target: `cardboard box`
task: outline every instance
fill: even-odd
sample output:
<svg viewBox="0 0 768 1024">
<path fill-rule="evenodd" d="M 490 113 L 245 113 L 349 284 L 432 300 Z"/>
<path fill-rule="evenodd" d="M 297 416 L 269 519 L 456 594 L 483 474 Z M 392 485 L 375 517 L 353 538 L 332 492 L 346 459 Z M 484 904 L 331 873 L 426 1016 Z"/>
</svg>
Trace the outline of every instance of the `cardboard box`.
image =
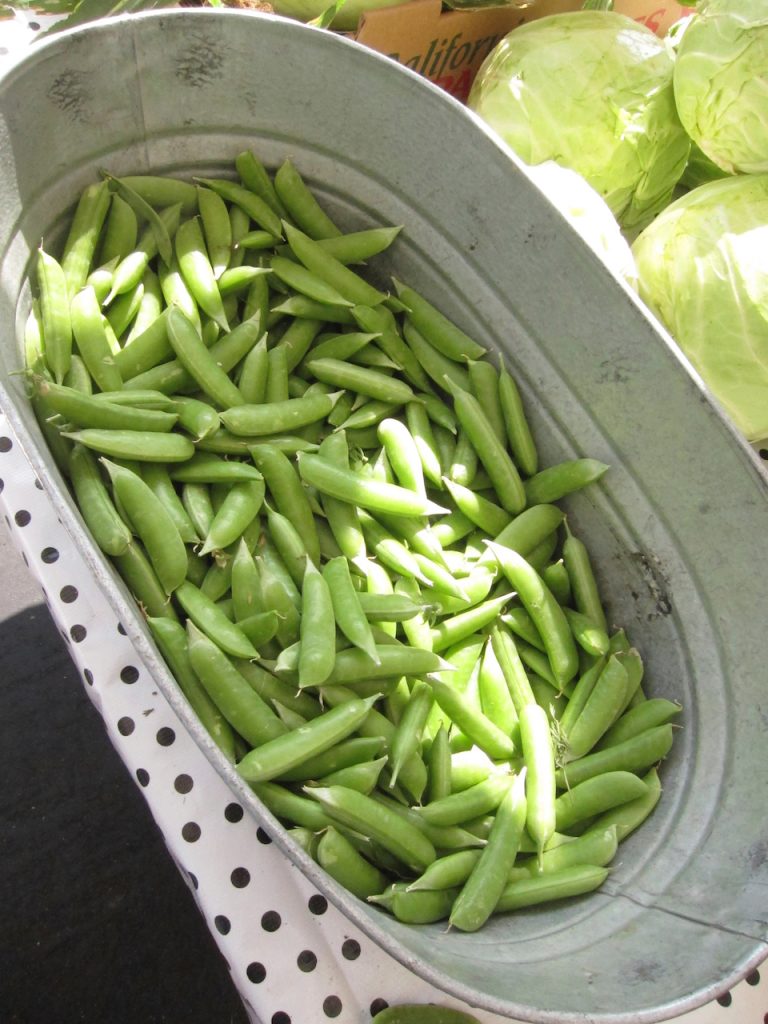
<svg viewBox="0 0 768 1024">
<path fill-rule="evenodd" d="M 466 101 L 473 80 L 486 56 L 505 35 L 522 24 L 548 15 L 581 9 L 582 0 L 537 0 L 529 6 L 490 7 L 485 9 L 443 11 L 441 0 L 412 0 L 404 5 L 365 12 L 352 38 L 416 71 L 460 100 Z M 615 9 L 646 25 L 662 36 L 672 24 L 692 10 L 681 6 L 672 0 L 616 0 Z"/>
</svg>

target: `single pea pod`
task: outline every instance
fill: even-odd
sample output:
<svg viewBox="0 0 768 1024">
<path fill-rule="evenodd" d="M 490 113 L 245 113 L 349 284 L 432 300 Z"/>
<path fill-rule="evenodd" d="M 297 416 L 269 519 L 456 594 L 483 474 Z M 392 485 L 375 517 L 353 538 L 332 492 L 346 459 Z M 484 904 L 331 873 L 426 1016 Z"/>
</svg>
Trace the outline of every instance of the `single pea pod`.
<svg viewBox="0 0 768 1024">
<path fill-rule="evenodd" d="M 193 669 L 214 704 L 236 732 L 253 747 L 259 747 L 288 731 L 275 713 L 248 684 L 217 645 L 196 627 L 191 620 L 187 624 L 189 658 Z"/>
<path fill-rule="evenodd" d="M 520 733 L 523 757 L 527 768 L 526 789 L 527 807 L 526 830 L 536 844 L 538 860 L 541 865 L 545 847 L 556 831 L 556 807 L 555 752 L 551 734 L 549 717 L 544 709 L 537 704 L 527 704 L 522 710 L 520 716 Z"/>
<path fill-rule="evenodd" d="M 203 342 L 194 324 L 180 308 L 173 307 L 168 311 L 167 318 L 168 336 L 172 347 L 181 365 L 211 399 L 225 409 L 245 403 L 239 390 Z"/>
<path fill-rule="evenodd" d="M 368 796 L 340 786 L 324 787 L 305 787 L 305 792 L 322 806 L 326 813 L 341 824 L 373 839 L 411 869 L 420 872 L 436 859 L 435 847 L 422 832 L 388 807 Z"/>
<path fill-rule="evenodd" d="M 316 240 L 338 236 L 342 233 L 325 212 L 293 163 L 286 158 L 274 175 L 274 190 L 291 220 L 311 238 Z"/>
<path fill-rule="evenodd" d="M 495 913 L 505 913 L 562 899 L 571 898 L 594 891 L 604 882 L 608 874 L 608 868 L 589 865 L 575 865 L 554 872 L 512 882 L 506 886 L 495 909 Z"/>
<path fill-rule="evenodd" d="M 489 544 L 504 574 L 518 594 L 521 602 L 531 617 L 542 639 L 557 684 L 561 689 L 574 677 L 578 670 L 579 662 L 578 653 L 568 621 L 562 609 L 541 577 L 525 558 L 512 549 L 494 543 Z"/>
<path fill-rule="evenodd" d="M 96 459 L 87 448 L 76 444 L 72 449 L 69 459 L 70 478 L 80 511 L 93 538 L 100 549 L 108 555 L 115 556 L 125 554 L 132 541 L 132 534 L 118 513 L 107 488 L 102 479 Z"/>
<path fill-rule="evenodd" d="M 324 576 L 307 557 L 302 593 L 298 670 L 298 684 L 301 689 L 307 686 L 318 686 L 327 681 L 333 671 L 336 658 L 335 645 L 335 635 L 336 625 L 330 588 Z"/>
<path fill-rule="evenodd" d="M 522 835 L 526 824 L 527 806 L 525 774 L 525 767 L 507 791 L 497 809 L 486 845 L 451 908 L 450 923 L 462 931 L 473 932 L 481 928 L 492 914 L 508 882 L 510 873 L 515 863 Z"/>
<path fill-rule="evenodd" d="M 332 709 L 309 721 L 299 729 L 268 741 L 246 755 L 238 764 L 238 772 L 249 783 L 270 781 L 307 760 L 333 747 L 356 731 L 377 698 L 370 697 L 363 699 L 357 699 Z"/>
<path fill-rule="evenodd" d="M 62 416 L 66 422 L 81 427 L 115 430 L 170 431 L 177 421 L 176 414 L 165 411 L 132 407 L 107 401 L 78 391 L 65 385 L 59 385 L 35 374 L 31 379 L 36 392 L 45 399 L 47 405 Z"/>
<path fill-rule="evenodd" d="M 412 288 L 394 279 L 395 288 L 399 297 L 408 309 L 408 315 L 419 332 L 444 356 L 458 363 L 479 359 L 486 353 L 486 349 L 474 341 L 427 300 Z"/>
<path fill-rule="evenodd" d="M 429 825 L 445 826 L 463 825 L 482 815 L 494 812 L 506 794 L 513 781 L 509 776 L 499 773 L 490 776 L 473 786 L 425 805 L 417 810 L 419 814 Z"/>
<path fill-rule="evenodd" d="M 387 876 L 359 853 L 346 837 L 336 828 L 330 827 L 323 833 L 317 846 L 316 855 L 317 862 L 333 878 L 346 889 L 362 900 L 383 891 L 387 884 Z"/>
<path fill-rule="evenodd" d="M 332 254 L 303 232 L 284 221 L 283 227 L 286 239 L 296 258 L 310 271 L 316 274 L 330 285 L 346 300 L 356 305 L 375 306 L 384 301 L 386 296 L 337 259 Z"/>
<path fill-rule="evenodd" d="M 419 1004 L 410 1003 L 390 1006 L 376 1014 L 370 1024 L 479 1024 L 477 1018 L 465 1012 L 451 1008 L 432 1004 Z"/>
<path fill-rule="evenodd" d="M 142 478 L 132 471 L 106 459 L 101 459 L 111 479 L 115 498 L 128 514 L 131 524 L 144 545 L 150 560 L 165 591 L 169 595 L 178 589 L 185 581 L 188 565 L 186 548 L 173 519 L 163 504 Z"/>
<path fill-rule="evenodd" d="M 556 799 L 556 831 L 564 832 L 574 825 L 620 805 L 639 798 L 646 794 L 645 783 L 634 773 L 623 771 L 610 771 L 585 780 L 573 786 Z"/>
<path fill-rule="evenodd" d="M 201 224 L 199 218 L 191 218 L 180 225 L 176 233 L 174 244 L 179 269 L 191 293 L 202 310 L 224 331 L 228 331 L 229 327 L 215 273 L 209 258 Z"/>
<path fill-rule="evenodd" d="M 246 636 L 202 590 L 186 579 L 175 591 L 175 597 L 194 625 L 225 653 L 235 657 L 246 659 L 258 658 L 258 653 Z"/>
<path fill-rule="evenodd" d="M 169 619 L 148 617 L 147 622 L 160 651 L 173 673 L 176 682 L 201 722 L 216 744 L 232 763 L 235 759 L 234 736 L 230 725 L 213 702 L 199 680 L 192 666 L 189 654 L 186 631 L 182 625 Z"/>
<path fill-rule="evenodd" d="M 558 769 L 557 774 L 557 783 L 559 787 L 578 785 L 581 782 L 610 771 L 620 771 L 639 772 L 647 769 L 664 759 L 671 749 L 673 740 L 673 726 L 668 723 L 647 730 L 624 741 L 586 755 Z"/>
<path fill-rule="evenodd" d="M 88 275 L 101 232 L 110 204 L 110 195 L 106 182 L 91 183 L 84 189 L 78 201 L 61 257 L 61 265 L 70 296 L 74 296 L 84 285 Z"/>
<path fill-rule="evenodd" d="M 45 361 L 56 382 L 62 384 L 69 368 L 72 352 L 72 325 L 70 313 L 70 302 L 67 279 L 59 262 L 40 246 L 38 250 L 37 273 Z"/>
<path fill-rule="evenodd" d="M 582 458 L 565 461 L 541 470 L 526 480 L 524 486 L 527 504 L 532 505 L 555 502 L 599 480 L 609 468 L 606 464 L 592 458 Z"/>
<path fill-rule="evenodd" d="M 257 515 L 263 503 L 265 492 L 264 481 L 248 480 L 234 483 L 225 496 L 221 505 L 216 512 L 199 554 L 204 555 L 214 551 L 221 551 L 237 541 Z"/>
<path fill-rule="evenodd" d="M 152 462 L 185 462 L 195 453 L 194 444 L 189 438 L 179 433 L 135 430 L 119 430 L 92 428 L 85 428 L 79 431 L 65 432 L 61 435 L 112 458 Z"/>
<path fill-rule="evenodd" d="M 300 398 L 291 398 L 281 401 L 266 401 L 260 404 L 242 404 L 235 408 L 229 408 L 221 413 L 221 421 L 232 434 L 243 437 L 255 437 L 277 433 L 291 433 L 311 424 L 325 419 L 333 409 L 342 392 L 327 394 L 316 394 Z"/>
</svg>

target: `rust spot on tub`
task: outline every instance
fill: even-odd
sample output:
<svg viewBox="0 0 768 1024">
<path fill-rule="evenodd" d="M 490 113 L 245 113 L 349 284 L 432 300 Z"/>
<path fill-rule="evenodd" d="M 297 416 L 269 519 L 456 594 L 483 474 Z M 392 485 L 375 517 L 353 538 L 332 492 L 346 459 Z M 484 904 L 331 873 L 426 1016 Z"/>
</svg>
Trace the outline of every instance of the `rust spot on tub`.
<svg viewBox="0 0 768 1024">
<path fill-rule="evenodd" d="M 89 119 L 88 110 L 90 102 L 90 93 L 87 87 L 87 76 L 82 72 L 75 70 L 64 70 L 53 82 L 48 92 L 48 97 L 61 112 L 74 122 L 87 123 Z"/>
<path fill-rule="evenodd" d="M 653 610 L 647 615 L 648 621 L 661 617 L 666 617 L 672 613 L 672 604 L 668 591 L 668 580 L 663 570 L 659 559 L 644 552 L 639 551 L 631 553 L 633 560 L 639 566 L 653 602 Z M 633 590 L 633 596 L 640 597 Z"/>
<path fill-rule="evenodd" d="M 206 38 L 200 37 L 192 40 L 189 46 L 179 53 L 176 62 L 175 74 L 180 81 L 193 88 L 201 88 L 222 77 L 224 65 L 224 58 L 218 47 Z"/>
</svg>

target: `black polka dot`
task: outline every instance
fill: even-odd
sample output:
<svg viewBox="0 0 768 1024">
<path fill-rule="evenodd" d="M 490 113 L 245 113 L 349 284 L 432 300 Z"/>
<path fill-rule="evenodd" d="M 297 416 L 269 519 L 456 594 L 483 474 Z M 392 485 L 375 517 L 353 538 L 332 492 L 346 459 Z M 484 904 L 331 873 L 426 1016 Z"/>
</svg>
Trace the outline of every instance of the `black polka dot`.
<svg viewBox="0 0 768 1024">
<path fill-rule="evenodd" d="M 730 992 L 727 992 L 717 997 L 717 1003 L 721 1006 L 726 1008 L 730 1006 L 732 1002 L 732 996 Z"/>
<path fill-rule="evenodd" d="M 1 477 L 0 480 L 0 492 L 1 494 L 4 488 L 4 479 L 3 481 Z"/>
<path fill-rule="evenodd" d="M 41 27 L 39 23 L 34 21 L 30 21 L 27 26 L 33 31 L 38 31 Z"/>
<path fill-rule="evenodd" d="M 266 970 L 263 964 L 256 962 L 252 962 L 247 966 L 246 971 L 247 976 L 250 981 L 255 984 L 259 984 L 264 981 L 266 974 Z"/>
<path fill-rule="evenodd" d="M 264 930 L 268 932 L 275 932 L 281 927 L 281 915 L 276 911 L 266 911 L 261 918 L 261 925 Z"/>
<path fill-rule="evenodd" d="M 370 1005 L 369 1009 L 371 1017 L 375 1017 L 379 1013 L 388 1008 L 389 1005 L 387 1001 L 381 998 L 377 998 Z"/>
<path fill-rule="evenodd" d="M 14 520 L 19 527 L 25 527 L 31 520 L 31 514 L 26 510 L 23 509 L 16 512 L 14 516 Z"/>
<path fill-rule="evenodd" d="M 230 879 L 233 886 L 237 888 L 244 888 L 250 883 L 250 873 L 245 867 L 236 867 L 231 873 Z"/>
<path fill-rule="evenodd" d="M 156 738 L 159 745 L 167 747 L 173 744 L 175 740 L 175 733 L 173 729 L 169 727 L 163 727 L 156 733 Z"/>
<path fill-rule="evenodd" d="M 191 843 L 196 841 L 200 838 L 201 832 L 200 826 L 195 822 L 187 822 L 182 828 L 181 833 L 184 840 Z"/>
<path fill-rule="evenodd" d="M 199 887 L 199 883 L 197 878 L 192 872 L 188 872 L 188 876 L 191 883 L 194 889 L 197 890 Z"/>
<path fill-rule="evenodd" d="M 342 1003 L 338 996 L 332 995 L 325 998 L 323 1005 L 323 1010 L 327 1018 L 333 1018 L 338 1017 L 342 1009 Z"/>
<path fill-rule="evenodd" d="M 242 820 L 244 813 L 243 809 L 238 803 L 229 803 L 225 809 L 224 814 L 227 821 L 231 823 L 236 823 Z"/>
<path fill-rule="evenodd" d="M 318 893 L 309 898 L 308 905 L 310 912 L 316 915 L 322 915 L 327 911 L 328 905 L 326 898 Z"/>
<path fill-rule="evenodd" d="M 266 831 L 263 828 L 259 827 L 257 829 L 257 838 L 260 843 L 267 845 L 272 843 L 272 839 Z"/>
<path fill-rule="evenodd" d="M 139 671 L 135 666 L 130 665 L 123 667 L 120 673 L 121 682 L 128 684 L 133 684 L 139 679 Z"/>
<path fill-rule="evenodd" d="M 231 922 L 225 915 L 217 915 L 214 919 L 214 925 L 219 934 L 226 935 L 231 931 Z"/>
<path fill-rule="evenodd" d="M 37 477 L 34 482 L 34 487 L 40 491 L 43 491 L 44 489 L 43 485 Z"/>
<path fill-rule="evenodd" d="M 291 1024 L 291 1018 L 286 1012 L 282 1011 L 278 1011 L 272 1015 L 271 1020 L 271 1024 Z"/>
<path fill-rule="evenodd" d="M 87 637 L 87 629 L 81 624 L 75 624 L 70 629 L 70 636 L 75 643 L 80 643 Z"/>
<path fill-rule="evenodd" d="M 89 686 L 93 686 L 94 678 L 92 672 L 88 669 L 83 669 L 83 676 L 85 681 Z"/>
<path fill-rule="evenodd" d="M 79 593 L 76 587 L 72 585 L 65 585 L 60 591 L 59 597 L 63 603 L 72 603 L 77 600 Z"/>
<path fill-rule="evenodd" d="M 129 716 L 125 716 L 120 718 L 117 724 L 118 731 L 124 736 L 128 736 L 132 734 L 135 728 L 135 723 Z"/>
<path fill-rule="evenodd" d="M 54 547 L 45 547 L 41 553 L 41 559 L 44 563 L 49 564 L 55 563 L 59 557 L 59 551 Z"/>
<path fill-rule="evenodd" d="M 192 789 L 194 784 L 192 778 L 187 774 L 179 774 L 174 781 L 174 788 L 178 793 L 183 794 L 189 793 Z"/>
<path fill-rule="evenodd" d="M 350 960 L 355 960 L 360 956 L 361 950 L 360 944 L 355 939 L 346 939 L 342 946 L 342 954 L 345 959 Z"/>
<path fill-rule="evenodd" d="M 317 956 L 310 950 L 304 950 L 297 956 L 297 965 L 302 972 L 307 973 L 313 972 L 317 965 Z"/>
<path fill-rule="evenodd" d="M 122 624 L 123 623 L 118 623 L 117 626 L 117 630 L 121 635 L 126 636 L 127 634 L 125 628 Z"/>
<path fill-rule="evenodd" d="M 768 460 L 768 449 L 759 449 L 759 456 L 765 460 Z"/>
<path fill-rule="evenodd" d="M 760 972 L 756 969 L 747 975 L 745 979 L 747 983 L 751 986 L 757 986 L 760 981 Z"/>
<path fill-rule="evenodd" d="M 11 450 L 12 446 L 12 442 L 10 438 L 6 436 L 2 436 L 0 439 L 0 453 L 5 453 Z"/>
<path fill-rule="evenodd" d="M 136 776 L 137 780 L 142 787 L 146 787 L 150 781 L 150 777 L 148 772 L 144 768 L 139 768 L 136 772 Z"/>
</svg>

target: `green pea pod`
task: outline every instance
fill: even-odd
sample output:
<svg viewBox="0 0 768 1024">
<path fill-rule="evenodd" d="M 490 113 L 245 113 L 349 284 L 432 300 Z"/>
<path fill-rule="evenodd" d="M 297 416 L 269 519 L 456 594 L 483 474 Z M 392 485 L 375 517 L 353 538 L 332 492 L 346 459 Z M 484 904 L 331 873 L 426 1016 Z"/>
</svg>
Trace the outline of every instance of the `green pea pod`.
<svg viewBox="0 0 768 1024">
<path fill-rule="evenodd" d="M 645 770 L 658 763 L 668 754 L 673 742 L 673 726 L 669 723 L 646 730 L 633 737 L 599 751 L 594 751 L 557 770 L 557 786 L 574 786 L 585 780 L 609 771 L 624 771 L 637 772 Z"/>
<path fill-rule="evenodd" d="M 343 825 L 371 838 L 413 870 L 421 872 L 435 859 L 435 849 L 431 842 L 420 830 L 403 819 L 388 807 L 368 796 L 340 786 L 324 787 L 306 787 L 305 792 L 320 804 L 331 817 Z"/>
<path fill-rule="evenodd" d="M 265 400 L 268 368 L 267 336 L 265 333 L 262 337 L 246 356 L 241 365 L 238 381 L 238 387 L 247 405 L 260 405 Z"/>
<path fill-rule="evenodd" d="M 61 435 L 112 458 L 151 462 L 184 462 L 194 454 L 194 445 L 190 439 L 176 432 L 165 433 L 153 431 L 102 429 L 95 428 L 85 428 L 79 431 L 66 432 Z"/>
<path fill-rule="evenodd" d="M 274 190 L 291 220 L 311 238 L 316 240 L 338 236 L 342 233 L 322 208 L 296 168 L 290 160 L 286 159 L 277 170 L 274 177 Z"/>
<path fill-rule="evenodd" d="M 316 394 L 305 397 L 280 401 L 266 401 L 261 404 L 241 404 L 236 408 L 230 408 L 221 413 L 222 424 L 233 434 L 245 437 L 255 437 L 277 433 L 291 433 L 306 425 L 326 418 L 340 396 L 341 392 L 336 392 L 329 394 Z"/>
<path fill-rule="evenodd" d="M 244 185 L 251 191 L 261 197 L 264 201 L 279 217 L 284 218 L 288 215 L 279 197 L 268 171 L 252 151 L 246 150 L 237 155 L 235 159 L 235 167 Z"/>
<path fill-rule="evenodd" d="M 376 697 L 356 699 L 326 712 L 308 722 L 298 731 L 290 732 L 266 742 L 245 756 L 238 764 L 238 772 L 247 781 L 251 783 L 270 781 L 292 768 L 334 746 L 351 735 L 366 716 Z"/>
<path fill-rule="evenodd" d="M 184 544 L 199 544 L 200 538 L 171 480 L 166 467 L 160 463 L 144 463 L 141 468 L 141 474 L 142 478 L 164 507 L 173 521 Z"/>
<path fill-rule="evenodd" d="M 112 193 L 109 202 L 109 207 L 101 243 L 99 258 L 103 265 L 114 259 L 120 261 L 135 249 L 138 236 L 138 219 L 134 210 L 116 193 Z M 108 186 L 105 181 L 100 187 L 108 191 Z"/>
<path fill-rule="evenodd" d="M 335 622 L 332 598 L 329 586 L 322 574 L 318 571 L 311 559 L 307 559 L 303 583 L 298 672 L 298 683 L 301 688 L 320 685 L 327 681 L 333 670 L 336 656 L 335 647 Z"/>
<path fill-rule="evenodd" d="M 576 609 L 593 621 L 600 628 L 607 630 L 606 618 L 589 554 L 585 544 L 573 534 L 566 519 L 565 524 L 566 535 L 563 542 L 562 553 L 563 560 L 570 579 Z"/>
<path fill-rule="evenodd" d="M 73 332 L 70 311 L 70 303 L 67 280 L 59 262 L 41 247 L 38 249 L 37 274 L 45 361 L 56 382 L 61 384 L 69 368 L 72 352 L 72 336 Z"/>
<path fill-rule="evenodd" d="M 330 253 L 302 231 L 284 222 L 283 227 L 285 236 L 290 247 L 297 259 L 310 271 L 322 279 L 346 300 L 355 305 L 375 306 L 384 301 L 385 295 L 339 261 Z"/>
<path fill-rule="evenodd" d="M 495 543 L 489 545 L 504 573 L 531 617 L 542 639 L 557 684 L 561 689 L 572 679 L 578 670 L 578 654 L 568 621 L 562 609 L 540 576 L 518 552 Z"/>
<path fill-rule="evenodd" d="M 507 791 L 497 809 L 487 842 L 469 876 L 452 906 L 449 920 L 452 925 L 466 932 L 477 931 L 491 916 L 504 890 L 517 855 L 522 834 L 527 821 L 526 769 L 524 768 Z"/>
<path fill-rule="evenodd" d="M 408 1003 L 388 1007 L 377 1014 L 372 1020 L 371 1024 L 478 1024 L 477 1018 L 465 1012 L 451 1008 L 432 1004 L 414 1004 Z"/>
<path fill-rule="evenodd" d="M 170 264 L 172 257 L 172 244 L 170 234 L 166 225 L 161 217 L 142 195 L 137 192 L 123 180 L 117 178 L 103 170 L 102 174 L 108 181 L 111 189 L 117 193 L 134 211 L 137 215 L 148 223 L 155 239 L 158 253 L 165 264 Z"/>
<path fill-rule="evenodd" d="M 199 554 L 203 555 L 215 551 L 223 550 L 237 541 L 258 513 L 264 500 L 265 488 L 264 481 L 248 480 L 234 483 L 227 493 L 221 506 L 216 512 Z"/>
<path fill-rule="evenodd" d="M 216 744 L 230 761 L 235 762 L 234 738 L 231 727 L 202 686 L 192 666 L 189 654 L 186 631 L 180 623 L 164 618 L 148 617 L 147 622 L 160 651 L 168 664 L 179 686 L 190 705 Z"/>
<path fill-rule="evenodd" d="M 219 279 L 229 265 L 233 244 L 231 223 L 226 203 L 219 194 L 208 188 L 196 186 L 199 213 L 209 261 L 215 278 Z"/>
<path fill-rule="evenodd" d="M 191 620 L 187 624 L 189 657 L 192 667 L 212 701 L 235 731 L 254 747 L 258 747 L 271 741 L 288 731 L 278 717 L 247 683 L 218 646 L 195 626 Z"/>
<path fill-rule="evenodd" d="M 86 186 L 79 198 L 61 256 L 61 266 L 70 296 L 74 296 L 84 285 L 88 275 L 101 232 L 110 204 L 110 197 L 106 182 L 98 182 Z"/>
<path fill-rule="evenodd" d="M 162 502 L 140 476 L 128 469 L 106 459 L 101 459 L 111 479 L 115 497 L 126 510 L 134 529 L 144 545 L 150 560 L 166 593 L 171 594 L 184 583 L 187 572 L 187 553 L 186 548 L 173 519 Z"/>
<path fill-rule="evenodd" d="M 313 510 L 305 490 L 291 460 L 285 454 L 269 444 L 260 444 L 249 448 L 252 458 L 257 468 L 262 473 L 273 501 L 279 511 L 289 519 L 301 537 L 310 559 L 317 565 L 320 561 L 320 546 Z"/>
<path fill-rule="evenodd" d="M 364 899 L 383 891 L 387 884 L 387 876 L 362 856 L 342 833 L 332 826 L 323 833 L 317 846 L 316 857 L 321 867 L 340 884 L 359 898 Z"/>
<path fill-rule="evenodd" d="M 110 556 L 117 556 L 125 553 L 131 543 L 132 534 L 116 510 L 107 488 L 102 480 L 96 459 L 87 448 L 76 444 L 72 449 L 69 459 L 70 477 L 79 509 L 93 538 L 100 549 Z"/>
<path fill-rule="evenodd" d="M 625 704 L 628 681 L 627 671 L 624 666 L 621 653 L 610 656 L 596 680 L 592 689 L 579 715 L 564 734 L 568 752 L 568 760 L 575 760 L 582 757 L 589 752 L 617 718 Z"/>
<path fill-rule="evenodd" d="M 575 865 L 554 872 L 512 882 L 506 886 L 495 909 L 496 913 L 504 913 L 561 899 L 570 898 L 593 891 L 603 883 L 608 874 L 608 868 L 589 865 Z"/>
<path fill-rule="evenodd" d="M 604 735 L 596 746 L 597 751 L 631 739 L 649 729 L 665 725 L 683 710 L 679 703 L 660 698 L 651 698 L 624 712 Z"/>
<path fill-rule="evenodd" d="M 134 194 L 138 195 L 154 208 L 165 208 L 178 204 L 181 212 L 188 215 L 194 213 L 197 209 L 197 194 L 194 186 L 186 181 L 165 175 L 155 175 L 142 174 L 124 176 L 120 179 L 123 185 L 131 189 Z"/>
<path fill-rule="evenodd" d="M 492 624 L 497 618 L 503 608 L 509 601 L 511 597 L 511 593 L 506 593 L 499 596 L 474 605 L 466 610 L 455 615 L 443 619 L 432 629 L 432 649 L 437 652 L 443 651 L 452 645 Z"/>
<path fill-rule="evenodd" d="M 199 218 L 193 218 L 182 223 L 177 230 L 174 243 L 179 269 L 188 288 L 202 310 L 225 332 L 229 330 L 229 326 L 222 302 L 222 298 L 214 271 L 209 258 L 201 224 Z"/>
<path fill-rule="evenodd" d="M 526 480 L 524 486 L 527 504 L 532 505 L 554 502 L 599 480 L 609 468 L 606 464 L 594 459 L 584 458 L 565 461 L 542 470 Z"/>
<path fill-rule="evenodd" d="M 616 824 L 612 824 L 597 829 L 593 826 L 581 836 L 544 852 L 541 859 L 532 860 L 528 868 L 532 875 L 547 874 L 575 865 L 585 865 L 605 866 L 613 860 L 618 847 L 618 832 Z M 638 801 L 645 798 L 639 796 Z"/>
<path fill-rule="evenodd" d="M 507 371 L 503 360 L 500 356 L 499 395 L 507 441 L 514 460 L 521 472 L 528 477 L 532 476 L 537 472 L 539 463 L 538 454 L 516 381 Z"/>
<path fill-rule="evenodd" d="M 557 831 L 563 832 L 580 822 L 584 821 L 613 808 L 644 796 L 646 792 L 646 785 L 635 773 L 623 771 L 608 771 L 573 785 L 570 789 L 558 796 L 555 805 Z"/>
<path fill-rule="evenodd" d="M 319 240 L 318 245 L 324 250 L 345 265 L 365 261 L 389 248 L 402 230 L 402 226 L 394 226 L 367 229 L 338 236 Z"/>
<path fill-rule="evenodd" d="M 661 785 L 657 770 L 654 766 L 642 778 L 648 791 L 643 796 L 607 811 L 592 822 L 584 837 L 594 834 L 599 835 L 606 830 L 615 830 L 618 842 L 622 841 L 642 824 L 652 812 L 661 797 Z"/>
<path fill-rule="evenodd" d="M 226 654 L 244 659 L 257 658 L 258 653 L 244 633 L 233 623 L 227 617 L 203 591 L 186 579 L 175 591 L 175 597 L 193 624 Z"/>
<path fill-rule="evenodd" d="M 444 356 L 460 364 L 467 360 L 478 360 L 485 354 L 486 349 L 474 341 L 415 290 L 393 278 L 398 296 L 408 308 L 408 316 L 418 331 Z"/>
<path fill-rule="evenodd" d="M 178 308 L 170 308 L 167 317 L 168 336 L 179 362 L 207 395 L 224 408 L 244 404 L 244 399 L 236 386 L 209 350 L 205 346 L 192 321 Z"/>
<path fill-rule="evenodd" d="M 178 622 L 178 617 L 146 554 L 136 541 L 132 541 L 124 551 L 112 557 L 120 575 L 146 615 L 158 618 L 170 618 Z"/>
<path fill-rule="evenodd" d="M 418 809 L 419 815 L 430 825 L 444 826 L 463 825 L 475 818 L 495 811 L 512 784 L 512 780 L 509 776 L 499 773 L 492 775 L 465 790 L 450 795 L 440 800 L 432 802 Z"/>
<path fill-rule="evenodd" d="M 527 767 L 526 790 L 527 805 L 526 830 L 536 844 L 539 863 L 541 863 L 545 847 L 556 831 L 556 802 L 555 753 L 547 713 L 537 704 L 526 704 L 520 714 L 520 733 L 523 756 Z"/>
<path fill-rule="evenodd" d="M 152 409 L 136 408 L 100 399 L 63 385 L 59 385 L 35 374 L 31 379 L 36 392 L 45 399 L 47 405 L 62 416 L 65 421 L 80 427 L 114 430 L 131 430 L 168 432 L 175 424 L 178 418 L 174 413 Z"/>
<path fill-rule="evenodd" d="M 336 624 L 343 634 L 357 647 L 363 651 L 375 662 L 378 655 L 372 632 L 367 618 L 360 601 L 360 596 L 354 588 L 347 559 L 341 556 L 330 559 L 323 568 L 322 572 L 330 591 Z"/>
</svg>

